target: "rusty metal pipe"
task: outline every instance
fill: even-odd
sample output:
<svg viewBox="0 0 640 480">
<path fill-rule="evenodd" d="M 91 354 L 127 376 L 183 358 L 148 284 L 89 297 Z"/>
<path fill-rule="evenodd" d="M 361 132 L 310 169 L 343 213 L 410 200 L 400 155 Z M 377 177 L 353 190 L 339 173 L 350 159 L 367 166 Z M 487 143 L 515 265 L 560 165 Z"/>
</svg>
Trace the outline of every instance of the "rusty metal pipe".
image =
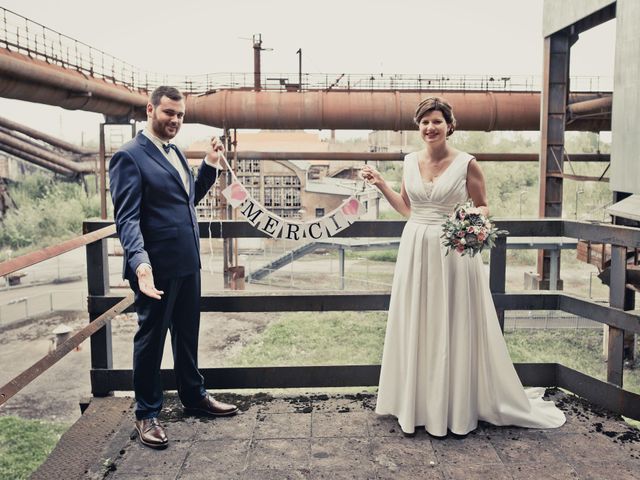
<svg viewBox="0 0 640 480">
<path fill-rule="evenodd" d="M 535 92 L 473 91 L 371 91 L 334 89 L 329 91 L 283 92 L 235 90 L 224 90 L 202 95 L 190 95 L 186 96 L 187 112 L 186 121 L 224 128 L 321 129 L 415 130 L 412 117 L 416 105 L 427 96 L 438 95 L 447 98 L 453 105 L 457 116 L 460 130 L 497 131 L 539 130 L 540 116 L 540 94 Z M 87 77 L 76 71 L 67 69 L 0 48 L 0 96 L 102 113 L 106 115 L 140 119 L 146 119 L 147 92 L 130 91 L 126 87 Z M 610 129 L 610 118 L 577 119 L 566 127 L 571 130 L 597 131 Z M 580 93 L 572 93 L 571 98 L 577 102 L 582 98 Z M 594 93 L 587 93 L 585 98 L 593 99 Z"/>
<path fill-rule="evenodd" d="M 74 172 L 83 174 L 88 173 L 93 173 L 96 168 L 84 163 L 77 163 L 66 159 L 60 156 L 46 150 L 40 147 L 37 147 L 13 135 L 0 131 L 0 142 L 8 146 L 24 152 L 31 155 L 38 157 Z"/>
<path fill-rule="evenodd" d="M 567 108 L 569 114 L 575 117 L 584 115 L 601 114 L 599 113 L 609 114 L 611 113 L 612 105 L 612 96 L 603 97 L 581 101 L 569 104 Z"/>
<path fill-rule="evenodd" d="M 116 85 L 103 80 L 88 78 L 76 71 L 67 69 L 3 49 L 0 49 L 0 96 L 59 106 L 69 109 L 78 109 L 97 112 L 115 116 L 129 116 L 140 119 L 146 118 L 144 111 L 147 101 L 147 94 L 131 91 L 122 86 Z"/>
<path fill-rule="evenodd" d="M 28 136 L 45 142 L 56 147 L 75 153 L 83 155 L 96 155 L 97 151 L 92 151 L 57 138 L 43 132 L 34 129 L 0 116 L 0 126 L 22 133 Z"/>
<path fill-rule="evenodd" d="M 29 154 L 0 142 L 0 151 L 3 151 L 11 155 L 56 173 L 71 177 L 77 175 L 77 173 L 36 156 Z"/>
<path fill-rule="evenodd" d="M 491 131 L 496 130 L 519 131 L 524 130 L 539 131 L 540 117 L 540 94 L 535 92 L 437 91 L 322 91 L 290 92 L 222 90 L 204 95 L 190 95 L 186 97 L 186 121 L 227 128 L 319 129 L 416 130 L 413 116 L 416 105 L 427 96 L 442 96 L 452 104 L 457 118 L 459 130 Z M 572 129 L 602 130 L 610 127 L 610 120 L 595 121 L 574 123 Z M 578 93 L 573 98 L 580 98 Z"/>
</svg>

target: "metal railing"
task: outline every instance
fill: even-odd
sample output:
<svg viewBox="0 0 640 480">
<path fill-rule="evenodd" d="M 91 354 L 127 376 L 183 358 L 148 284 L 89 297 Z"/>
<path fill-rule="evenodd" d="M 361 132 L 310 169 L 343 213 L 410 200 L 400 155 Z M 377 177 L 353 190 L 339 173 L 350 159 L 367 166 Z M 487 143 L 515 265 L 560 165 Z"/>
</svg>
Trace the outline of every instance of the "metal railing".
<svg viewBox="0 0 640 480">
<path fill-rule="evenodd" d="M 610 306 L 556 291 L 513 293 L 505 292 L 507 249 L 506 237 L 499 238 L 490 256 L 490 287 L 500 322 L 503 327 L 505 310 L 557 310 L 592 320 L 609 327 L 607 378 L 605 382 L 556 363 L 530 364 L 515 364 L 523 384 L 532 385 L 556 386 L 568 390 L 614 412 L 640 420 L 640 395 L 623 389 L 623 344 L 625 332 L 640 333 L 640 314 L 623 311 L 626 283 L 626 250 L 640 248 L 640 230 L 627 227 L 594 224 L 556 219 L 537 220 L 497 220 L 497 225 L 510 231 L 513 237 L 569 237 L 612 244 Z M 117 314 L 132 311 L 133 294 L 123 297 L 110 295 L 107 255 L 107 239 L 116 233 L 111 221 L 93 221 L 84 223 L 85 235 L 49 249 L 47 253 L 38 252 L 0 264 L 0 274 L 7 274 L 34 263 L 36 259 L 47 259 L 74 248 L 86 245 L 88 285 L 88 307 L 91 323 L 8 383 L 0 388 L 0 406 L 90 336 L 91 342 L 91 385 L 93 396 L 104 396 L 116 391 L 132 391 L 131 370 L 115 370 L 113 366 L 110 320 Z M 325 366 L 201 368 L 207 387 L 236 389 L 255 388 L 290 388 L 360 386 L 377 385 L 380 365 L 329 365 Z M 202 296 L 201 309 L 206 312 L 359 311 L 379 311 L 388 309 L 389 295 L 385 293 L 328 293 L 286 292 L 281 293 L 236 293 Z M 257 238 L 265 235 L 244 221 L 216 221 L 199 223 L 201 238 Z M 345 237 L 386 238 L 400 236 L 404 221 L 358 221 L 338 236 Z M 166 389 L 176 389 L 173 370 L 162 370 L 163 384 Z"/>
<path fill-rule="evenodd" d="M 187 93 L 198 94 L 221 89 L 241 89 L 254 88 L 254 73 L 212 73 L 197 75 L 173 75 L 143 71 L 129 63 L 80 41 L 31 20 L 10 10 L 0 7 L 0 47 L 55 65 L 135 90 L 150 90 L 160 85 L 172 85 Z M 541 77 L 504 75 L 392 74 L 379 73 L 373 74 L 333 73 L 303 73 L 301 86 L 298 72 L 284 73 L 263 73 L 260 80 L 262 89 L 281 91 L 321 90 L 452 90 L 509 91 L 541 91 Z M 612 77 L 572 77 L 571 82 L 573 91 L 611 91 L 613 86 Z"/>
<path fill-rule="evenodd" d="M 626 265 L 626 249 L 640 248 L 640 230 L 633 228 L 554 219 L 538 220 L 497 220 L 497 225 L 517 237 L 570 237 L 612 244 L 612 280 L 609 306 L 558 291 L 505 293 L 507 241 L 504 237 L 499 239 L 490 256 L 490 286 L 500 322 L 503 327 L 505 310 L 557 310 L 592 320 L 609 327 L 607 383 L 559 364 L 517 364 L 516 368 L 524 384 L 554 386 L 567 389 L 599 405 L 631 418 L 640 419 L 640 395 L 623 389 L 623 346 L 624 332 L 640 333 L 640 315 L 622 310 L 625 291 Z M 337 387 L 350 386 L 376 386 L 379 376 L 379 365 L 325 365 L 327 366 L 201 368 L 206 386 L 224 389 Z M 203 296 L 200 304 L 203 312 L 362 311 L 387 310 L 389 302 L 389 293 L 318 292 L 235 293 Z M 132 391 L 131 371 L 113 369 L 110 332 L 106 332 L 102 337 L 92 336 L 92 393 L 97 396 L 107 395 L 116 390 Z M 104 278 L 108 275 L 103 266 L 94 272 L 88 271 L 90 317 L 99 317 L 123 298 L 110 295 Z M 200 236 L 218 238 L 252 238 L 265 236 L 245 221 L 200 222 Z M 357 221 L 338 236 L 345 237 L 386 238 L 400 236 L 404 221 Z M 99 265 L 106 249 L 106 239 L 87 246 L 87 257 L 90 264 Z M 163 384 L 166 389 L 176 389 L 173 370 L 162 370 Z M 110 222 L 85 222 L 86 231 L 102 228 Z"/>
</svg>

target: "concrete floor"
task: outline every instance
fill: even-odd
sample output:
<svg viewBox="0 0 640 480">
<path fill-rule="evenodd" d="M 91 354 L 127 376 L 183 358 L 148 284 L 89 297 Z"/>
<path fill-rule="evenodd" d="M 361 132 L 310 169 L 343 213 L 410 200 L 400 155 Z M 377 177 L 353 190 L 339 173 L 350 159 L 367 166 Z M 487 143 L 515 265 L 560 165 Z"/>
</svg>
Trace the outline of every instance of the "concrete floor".
<svg viewBox="0 0 640 480">
<path fill-rule="evenodd" d="M 252 479 L 466 479 L 640 479 L 640 431 L 578 398 L 555 391 L 551 396 L 567 415 L 568 423 L 554 431 L 480 425 L 477 430 L 464 437 L 433 438 L 420 429 L 411 439 L 403 435 L 394 418 L 374 414 L 375 394 L 336 395 L 316 394 L 276 397 L 266 394 L 247 396 L 220 394 L 218 398 L 240 404 L 241 414 L 230 418 L 208 419 L 185 417 L 175 395 L 168 394 L 160 420 L 165 426 L 171 443 L 166 450 L 154 451 L 141 445 L 134 434 L 132 400 L 123 397 L 95 399 L 82 417 L 65 435 L 49 458 L 31 478 L 154 479 Z"/>
</svg>

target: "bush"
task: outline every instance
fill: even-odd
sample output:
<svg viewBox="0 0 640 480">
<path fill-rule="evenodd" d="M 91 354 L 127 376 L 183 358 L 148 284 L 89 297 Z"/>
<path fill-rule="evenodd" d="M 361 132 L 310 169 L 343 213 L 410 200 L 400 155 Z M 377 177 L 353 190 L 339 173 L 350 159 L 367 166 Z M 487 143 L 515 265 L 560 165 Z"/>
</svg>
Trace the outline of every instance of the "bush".
<svg viewBox="0 0 640 480">
<path fill-rule="evenodd" d="M 10 249 L 17 250 L 29 247 L 38 247 L 57 242 L 82 233 L 82 222 L 89 217 L 99 216 L 99 198 L 95 195 L 88 197 L 83 190 L 81 185 L 74 183 L 64 183 L 42 174 L 27 176 L 21 184 L 13 186 L 10 193 L 18 208 L 8 211 L 2 221 L 2 228 L 0 232 L 0 249 Z"/>
</svg>

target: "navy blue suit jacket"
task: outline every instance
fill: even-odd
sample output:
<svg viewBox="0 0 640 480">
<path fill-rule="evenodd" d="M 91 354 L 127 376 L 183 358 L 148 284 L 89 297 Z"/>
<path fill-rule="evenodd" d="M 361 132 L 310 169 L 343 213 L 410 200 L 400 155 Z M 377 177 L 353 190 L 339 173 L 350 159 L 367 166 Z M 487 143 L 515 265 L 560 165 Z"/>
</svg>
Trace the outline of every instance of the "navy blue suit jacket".
<svg viewBox="0 0 640 480">
<path fill-rule="evenodd" d="M 111 158 L 109 166 L 111 196 L 113 201 L 116 227 L 124 252 L 123 277 L 132 280 L 138 279 L 135 272 L 140 263 L 150 263 L 155 278 L 173 278 L 191 274 L 200 270 L 199 235 L 195 206 L 203 197 L 216 180 L 218 170 L 203 161 L 195 181 L 188 167 L 184 154 L 176 150 L 183 165 L 189 172 L 190 194 L 186 192 L 179 174 L 154 144 L 141 132 L 136 137 L 126 144 Z"/>
</svg>

